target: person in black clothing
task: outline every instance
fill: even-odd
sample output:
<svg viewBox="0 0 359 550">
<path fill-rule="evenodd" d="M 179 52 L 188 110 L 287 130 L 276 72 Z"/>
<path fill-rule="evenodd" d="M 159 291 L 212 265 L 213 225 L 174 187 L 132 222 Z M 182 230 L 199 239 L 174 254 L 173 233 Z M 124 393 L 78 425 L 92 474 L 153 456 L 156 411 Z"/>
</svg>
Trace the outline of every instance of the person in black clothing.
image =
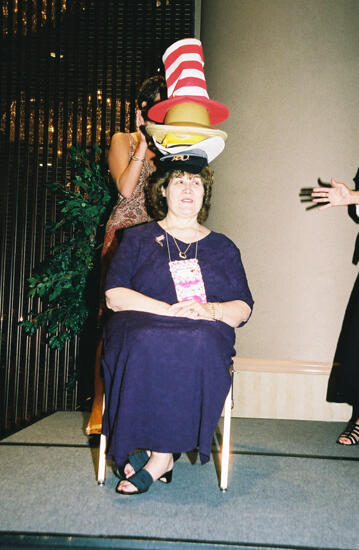
<svg viewBox="0 0 359 550">
<path fill-rule="evenodd" d="M 337 443 L 344 445 L 359 445 L 359 275 L 358 275 L 347 306 L 334 358 L 332 370 L 329 379 L 327 393 L 327 402 L 347 403 L 353 407 L 353 414 L 347 426 L 337 439 Z M 320 187 L 314 188 L 311 194 L 313 202 L 319 205 L 318 210 L 324 210 L 336 206 L 349 206 L 349 214 L 355 222 L 359 224 L 359 169 L 354 179 L 355 185 L 355 191 L 344 184 L 332 179 L 330 187 Z M 352 263 L 357 264 L 359 259 L 359 236 L 358 234 Z"/>
</svg>

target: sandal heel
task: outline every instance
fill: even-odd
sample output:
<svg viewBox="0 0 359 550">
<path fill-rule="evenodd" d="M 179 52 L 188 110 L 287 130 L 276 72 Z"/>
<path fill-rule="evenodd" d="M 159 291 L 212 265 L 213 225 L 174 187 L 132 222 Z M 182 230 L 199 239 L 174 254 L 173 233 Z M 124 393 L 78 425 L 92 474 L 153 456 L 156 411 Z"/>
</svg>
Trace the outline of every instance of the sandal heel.
<svg viewBox="0 0 359 550">
<path fill-rule="evenodd" d="M 160 477 L 159 480 L 160 481 L 164 483 L 170 483 L 172 480 L 173 469 L 167 472 Z"/>
<path fill-rule="evenodd" d="M 170 483 L 172 480 L 173 468 L 167 472 L 160 477 L 159 480 L 160 481 L 164 483 Z M 173 453 L 173 459 L 175 463 L 180 457 L 182 453 Z"/>
</svg>

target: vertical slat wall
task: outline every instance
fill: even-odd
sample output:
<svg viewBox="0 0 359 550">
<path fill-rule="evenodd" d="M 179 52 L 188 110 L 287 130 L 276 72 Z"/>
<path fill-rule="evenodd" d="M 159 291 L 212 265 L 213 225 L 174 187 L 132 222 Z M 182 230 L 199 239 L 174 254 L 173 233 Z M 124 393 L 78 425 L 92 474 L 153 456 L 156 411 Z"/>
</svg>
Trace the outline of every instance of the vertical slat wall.
<svg viewBox="0 0 359 550">
<path fill-rule="evenodd" d="M 165 48 L 175 40 L 194 35 L 194 0 L 2 0 L 0 7 L 0 182 L 1 203 L 0 322 L 0 387 L 1 395 L 0 430 L 1 436 L 26 425 L 33 420 L 56 410 L 75 410 L 87 390 L 81 389 L 81 379 L 70 388 L 65 387 L 75 372 L 84 368 L 83 379 L 91 388 L 92 364 L 81 361 L 81 340 L 72 341 L 61 352 L 50 349 L 42 331 L 29 339 L 18 325 L 33 305 L 27 297 L 26 280 L 48 254 L 53 243 L 44 226 L 56 218 L 56 201 L 54 195 L 45 188 L 46 182 L 59 181 L 66 182 L 69 174 L 67 151 L 72 144 L 90 145 L 96 142 L 104 152 L 108 149 L 111 135 L 116 131 L 134 130 L 134 102 L 137 86 L 147 77 L 162 69 L 161 56 Z"/>
</svg>

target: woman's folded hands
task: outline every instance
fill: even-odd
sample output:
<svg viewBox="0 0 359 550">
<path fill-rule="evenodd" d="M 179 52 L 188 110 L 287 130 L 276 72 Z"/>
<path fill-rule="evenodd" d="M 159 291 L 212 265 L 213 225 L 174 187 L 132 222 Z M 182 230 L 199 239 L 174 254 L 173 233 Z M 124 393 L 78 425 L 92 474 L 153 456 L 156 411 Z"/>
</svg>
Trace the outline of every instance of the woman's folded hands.
<svg viewBox="0 0 359 550">
<path fill-rule="evenodd" d="M 237 300 L 226 302 L 214 302 L 202 303 L 195 300 L 188 300 L 171 305 L 168 307 L 166 315 L 180 317 L 186 317 L 192 319 L 215 321 L 222 321 L 234 328 L 247 321 L 251 312 L 251 308 L 243 300 Z"/>
<path fill-rule="evenodd" d="M 179 302 L 169 306 L 167 315 L 171 316 L 180 317 L 186 317 L 192 319 L 197 319 L 213 321 L 216 319 L 213 316 L 211 308 L 208 303 L 202 303 L 195 300 L 189 300 L 187 301 Z"/>
</svg>

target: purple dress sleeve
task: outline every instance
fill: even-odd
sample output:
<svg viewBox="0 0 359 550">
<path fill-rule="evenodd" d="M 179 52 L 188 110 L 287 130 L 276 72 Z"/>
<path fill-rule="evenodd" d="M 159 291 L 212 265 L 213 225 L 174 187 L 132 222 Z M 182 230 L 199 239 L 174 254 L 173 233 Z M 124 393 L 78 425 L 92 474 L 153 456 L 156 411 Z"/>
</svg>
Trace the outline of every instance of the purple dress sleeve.
<svg viewBox="0 0 359 550">
<path fill-rule="evenodd" d="M 221 265 L 219 266 L 217 272 L 213 265 L 213 272 L 212 276 L 217 284 L 212 284 L 216 291 L 208 297 L 208 301 L 220 302 L 224 302 L 236 300 L 241 300 L 248 304 L 252 311 L 254 303 L 248 284 L 246 275 L 241 258 L 241 253 L 235 244 L 225 236 L 221 235 L 223 240 L 221 253 L 222 257 Z M 248 320 L 238 325 L 243 326 Z"/>
<path fill-rule="evenodd" d="M 124 230 L 121 242 L 110 264 L 106 278 L 105 285 L 105 291 L 111 289 L 111 288 L 122 287 L 133 289 L 132 280 L 132 274 L 134 273 L 139 252 L 140 247 L 138 238 L 136 238 L 137 231 Z"/>
</svg>

